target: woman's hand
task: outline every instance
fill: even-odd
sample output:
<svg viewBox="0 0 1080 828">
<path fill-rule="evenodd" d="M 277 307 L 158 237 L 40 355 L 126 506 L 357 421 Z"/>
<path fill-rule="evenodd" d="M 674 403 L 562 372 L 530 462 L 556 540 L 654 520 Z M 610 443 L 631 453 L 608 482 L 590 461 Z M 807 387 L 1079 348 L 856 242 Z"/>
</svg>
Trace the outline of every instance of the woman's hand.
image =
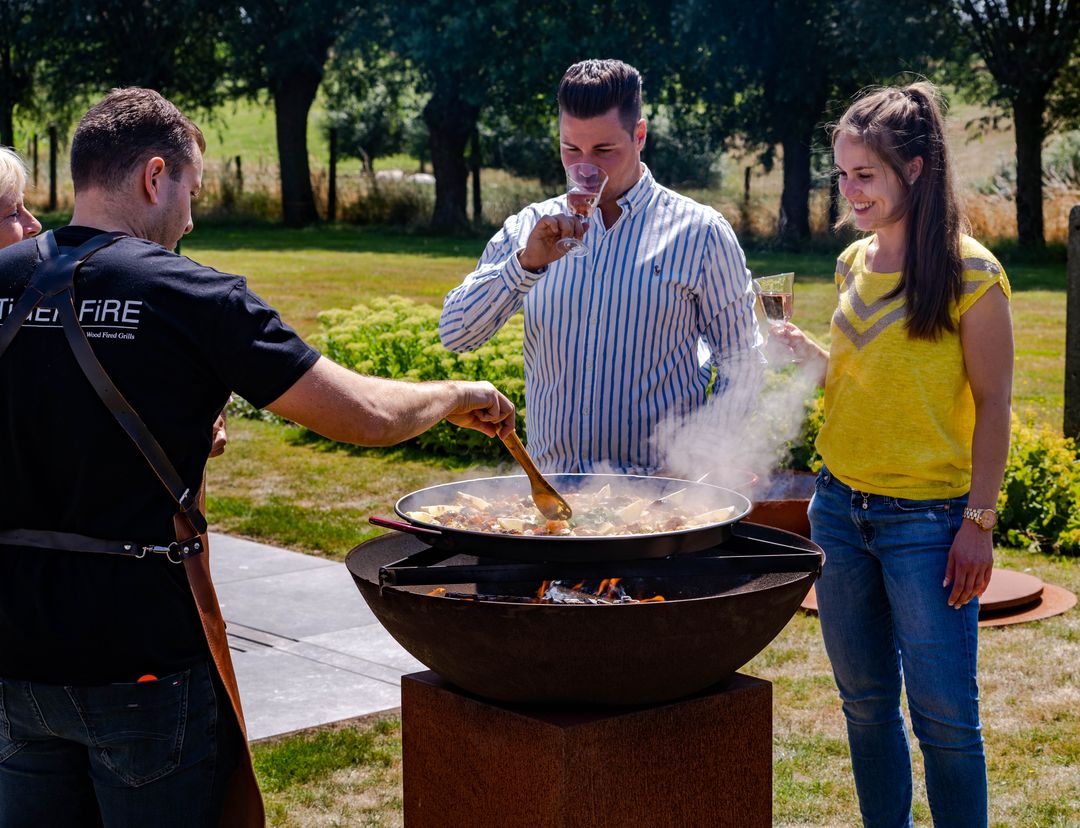
<svg viewBox="0 0 1080 828">
<path fill-rule="evenodd" d="M 823 385 L 828 365 L 829 352 L 809 338 L 801 329 L 789 322 L 769 325 L 769 337 L 776 340 L 786 347 L 802 365 L 803 369 L 812 373 L 819 385 Z"/>
<path fill-rule="evenodd" d="M 949 554 L 943 586 L 947 587 L 951 584 L 953 588 L 947 602 L 949 606 L 958 609 L 970 602 L 974 598 L 983 594 L 989 583 L 993 567 L 993 543 L 992 532 L 984 531 L 969 520 L 965 519 L 951 546 Z"/>
</svg>

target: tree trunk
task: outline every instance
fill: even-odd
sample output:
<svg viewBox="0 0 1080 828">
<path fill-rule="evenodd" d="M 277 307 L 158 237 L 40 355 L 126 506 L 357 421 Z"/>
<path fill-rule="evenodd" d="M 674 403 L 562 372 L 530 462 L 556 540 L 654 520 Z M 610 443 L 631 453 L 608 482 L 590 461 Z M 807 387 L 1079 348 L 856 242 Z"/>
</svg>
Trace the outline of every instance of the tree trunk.
<svg viewBox="0 0 1080 828">
<path fill-rule="evenodd" d="M 327 221 L 332 223 L 336 221 L 337 191 L 337 184 L 336 180 L 337 172 L 337 142 L 338 132 L 337 128 L 331 128 L 329 135 L 329 174 L 327 208 Z"/>
<path fill-rule="evenodd" d="M 790 242 L 800 242 L 810 237 L 809 214 L 809 200 L 811 177 L 811 132 L 800 132 L 787 134 L 782 140 L 783 156 L 783 184 L 779 220 L 779 235 L 782 240 Z"/>
<path fill-rule="evenodd" d="M 1013 100 L 1016 149 L 1016 206 L 1018 241 L 1022 248 L 1039 249 L 1044 247 L 1043 197 L 1041 152 L 1045 135 L 1043 118 L 1046 104 L 1045 95 L 1027 92 Z"/>
<path fill-rule="evenodd" d="M 431 223 L 432 229 L 444 232 L 462 232 L 469 228 L 467 213 L 468 169 L 465 158 L 465 150 L 478 120 L 479 108 L 463 101 L 456 88 L 437 87 L 434 94 L 424 108 L 423 115 L 429 130 L 433 172 L 436 179 L 436 200 Z"/>
<path fill-rule="evenodd" d="M 839 220 L 840 213 L 841 197 L 839 191 L 837 175 L 830 175 L 830 186 L 828 208 L 828 223 L 827 232 L 831 238 L 836 238 L 838 234 L 836 225 Z"/>
<path fill-rule="evenodd" d="M 50 182 L 48 208 L 49 212 L 55 212 L 58 207 L 58 130 L 56 124 L 50 124 L 48 128 L 49 138 L 49 156 Z"/>
<path fill-rule="evenodd" d="M 318 221 L 311 181 L 307 142 L 307 118 L 321 79 L 320 73 L 293 73 L 282 81 L 274 91 L 275 115 L 282 195 L 282 213 L 284 224 L 291 226 L 301 226 Z"/>
<path fill-rule="evenodd" d="M 0 105 L 0 146 L 14 146 L 13 111 L 15 104 L 15 100 L 12 94 L 14 83 L 11 66 L 11 47 L 5 44 L 0 51 Z"/>
<path fill-rule="evenodd" d="M 481 175 L 481 158 L 479 128 L 474 126 L 471 136 L 470 168 L 472 179 L 472 191 L 473 221 L 476 226 L 481 225 L 483 209 L 482 202 Z"/>
<path fill-rule="evenodd" d="M 1067 438 L 1080 439 L 1080 203 L 1071 209 L 1069 218 L 1066 277 L 1066 332 L 1063 433 Z"/>
<path fill-rule="evenodd" d="M 0 146 L 14 146 L 15 142 L 13 124 L 13 105 L 6 98 L 6 96 L 0 96 Z"/>
</svg>

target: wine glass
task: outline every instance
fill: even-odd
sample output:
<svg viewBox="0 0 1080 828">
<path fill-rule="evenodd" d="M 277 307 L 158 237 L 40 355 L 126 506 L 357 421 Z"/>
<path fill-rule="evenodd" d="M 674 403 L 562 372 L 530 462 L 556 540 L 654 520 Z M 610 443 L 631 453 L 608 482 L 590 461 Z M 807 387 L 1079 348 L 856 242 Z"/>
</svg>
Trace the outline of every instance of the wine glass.
<svg viewBox="0 0 1080 828">
<path fill-rule="evenodd" d="M 792 271 L 779 274 L 753 278 L 753 287 L 760 307 L 771 328 L 781 326 L 789 320 L 793 311 L 793 284 L 795 275 Z M 790 355 L 785 361 L 792 362 L 799 361 Z"/>
<path fill-rule="evenodd" d="M 590 163 L 575 163 L 566 167 L 567 185 L 567 209 L 570 215 L 579 217 L 586 232 L 590 219 L 599 201 L 603 190 L 608 180 L 608 175 L 600 168 Z M 569 256 L 585 256 L 588 252 L 588 247 L 581 240 L 570 237 L 560 239 L 555 246 Z"/>
</svg>

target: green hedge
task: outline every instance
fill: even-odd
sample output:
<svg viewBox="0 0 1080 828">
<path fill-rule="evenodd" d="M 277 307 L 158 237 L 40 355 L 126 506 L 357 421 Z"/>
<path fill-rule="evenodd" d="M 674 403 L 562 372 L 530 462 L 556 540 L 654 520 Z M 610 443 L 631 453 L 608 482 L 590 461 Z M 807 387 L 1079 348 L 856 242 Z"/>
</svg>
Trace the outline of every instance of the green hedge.
<svg viewBox="0 0 1080 828">
<path fill-rule="evenodd" d="M 1080 554 L 1080 459 L 1075 442 L 1047 429 L 1022 425 L 1014 418 L 1011 444 L 1001 493 L 998 504 L 999 516 L 998 533 L 1005 543 L 1015 546 L 1025 546 L 1035 551 L 1056 552 L 1073 555 Z"/>
<path fill-rule="evenodd" d="M 491 381 L 517 406 L 517 430 L 522 439 L 526 439 L 523 355 L 523 319 L 520 313 L 511 318 L 489 342 L 474 351 L 458 354 L 443 348 L 438 335 L 439 310 L 430 305 L 391 295 L 345 310 L 327 310 L 318 316 L 323 331 L 318 340 L 327 357 L 360 373 L 415 381 L 457 379 Z M 479 433 L 444 422 L 413 439 L 416 445 L 426 450 L 471 459 L 506 460 L 506 451 L 502 444 Z"/>
</svg>

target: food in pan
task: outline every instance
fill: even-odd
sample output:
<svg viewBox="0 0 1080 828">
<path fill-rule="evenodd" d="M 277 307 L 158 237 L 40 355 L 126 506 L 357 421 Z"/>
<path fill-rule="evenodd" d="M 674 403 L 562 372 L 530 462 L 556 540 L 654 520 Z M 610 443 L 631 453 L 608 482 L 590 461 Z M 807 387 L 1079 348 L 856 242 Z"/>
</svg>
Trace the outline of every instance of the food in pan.
<svg viewBox="0 0 1080 828">
<path fill-rule="evenodd" d="M 687 498 L 685 489 L 660 497 L 613 493 L 609 484 L 595 491 L 570 493 L 565 495 L 574 513 L 569 521 L 547 520 L 537 510 L 529 495 L 518 495 L 496 498 L 484 498 L 458 491 L 451 503 L 435 504 L 404 513 L 413 521 L 460 530 L 531 536 L 569 536 L 578 537 L 636 535 L 680 531 L 723 522 L 735 515 L 736 506 L 701 509 Z"/>
</svg>

